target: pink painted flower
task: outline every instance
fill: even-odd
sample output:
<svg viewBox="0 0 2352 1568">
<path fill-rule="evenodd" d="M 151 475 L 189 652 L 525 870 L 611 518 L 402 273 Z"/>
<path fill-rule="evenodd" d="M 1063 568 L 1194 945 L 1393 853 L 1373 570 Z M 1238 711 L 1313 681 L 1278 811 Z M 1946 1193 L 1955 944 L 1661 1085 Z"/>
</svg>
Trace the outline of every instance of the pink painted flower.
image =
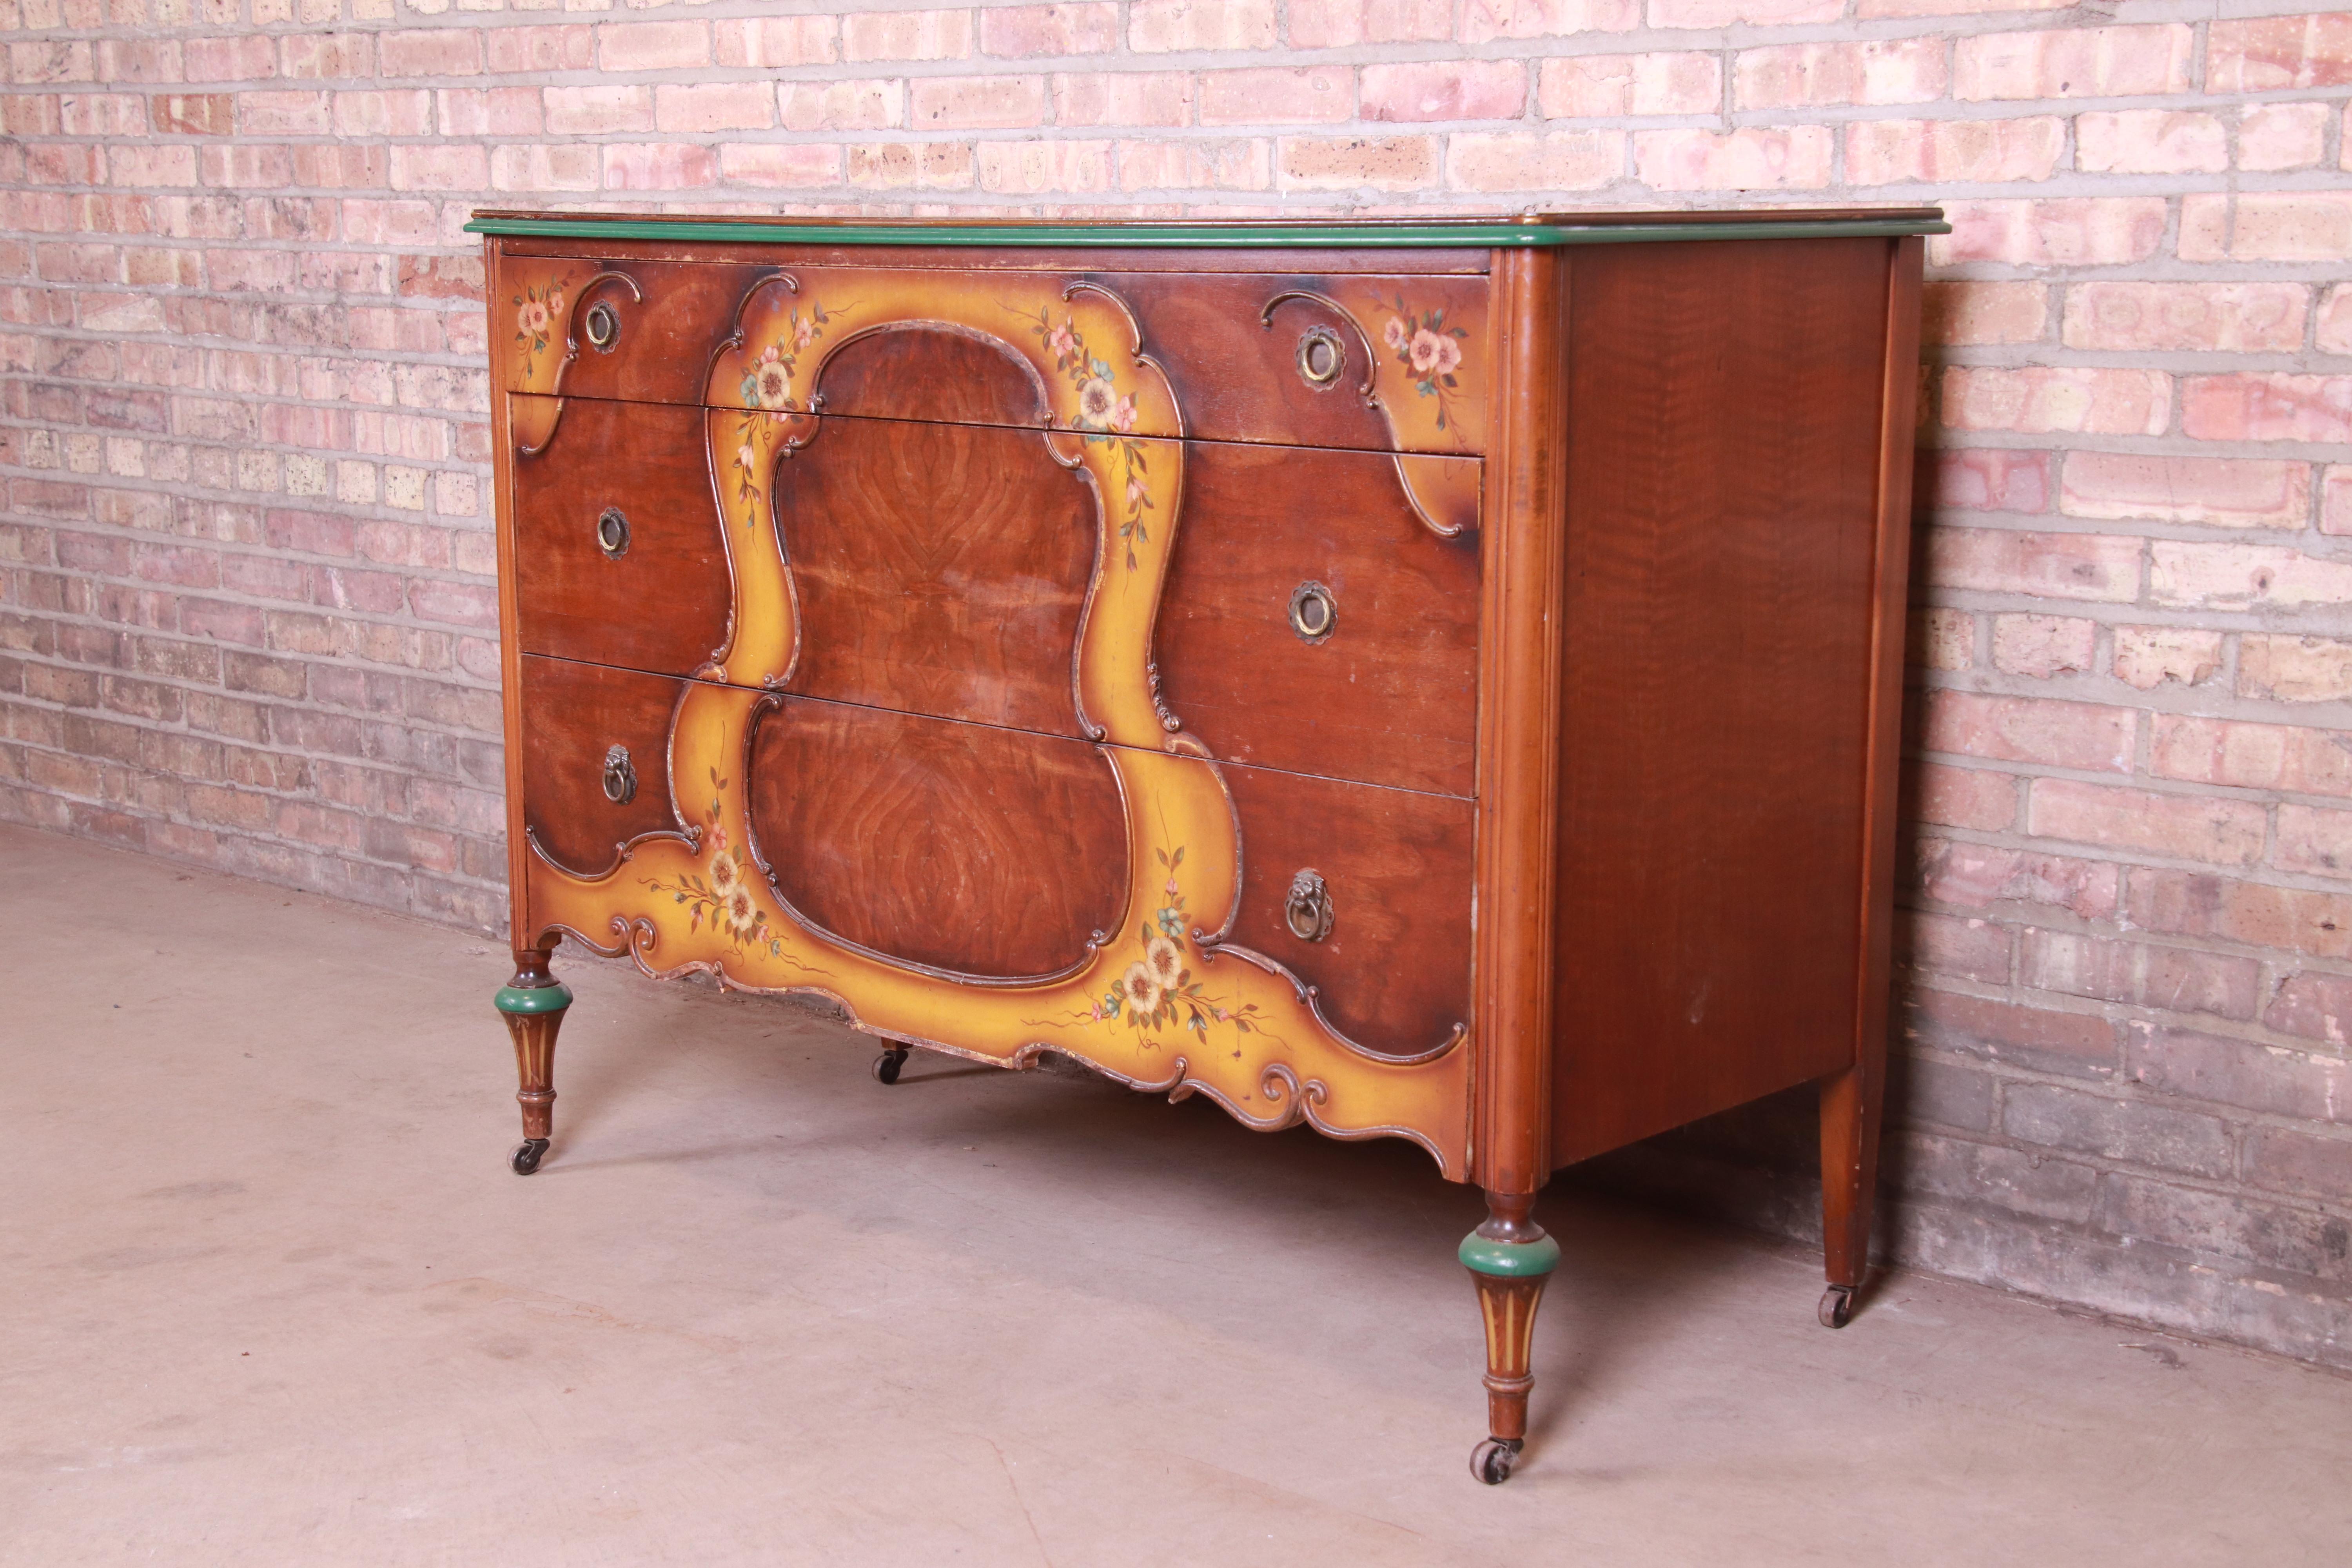
<svg viewBox="0 0 2352 1568">
<path fill-rule="evenodd" d="M 756 454 L 752 446 L 747 442 L 740 447 L 736 455 L 736 467 L 744 471 L 748 479 L 756 461 Z"/>
<path fill-rule="evenodd" d="M 1443 374 L 1460 363 L 1460 348 L 1451 338 L 1426 328 L 1414 331 L 1408 349 L 1410 365 L 1415 374 L 1426 378 Z"/>
<path fill-rule="evenodd" d="M 797 323 L 794 335 L 796 350 L 805 349 L 818 333 L 818 327 L 813 318 L 802 320 Z"/>
<path fill-rule="evenodd" d="M 1412 331 L 1402 318 L 1391 317 L 1384 329 L 1384 341 L 1391 349 L 1401 353 L 1406 351 Z"/>
<path fill-rule="evenodd" d="M 1113 428 L 1121 433 L 1130 432 L 1134 426 L 1137 412 L 1133 396 L 1126 396 L 1118 400 L 1112 413 L 1110 423 Z"/>
<path fill-rule="evenodd" d="M 1066 360 L 1076 357 L 1080 349 L 1079 342 L 1070 324 L 1066 322 L 1061 326 L 1053 328 L 1045 339 L 1046 345 L 1059 359 Z"/>
<path fill-rule="evenodd" d="M 560 289 L 549 293 L 545 305 L 548 318 L 551 321 L 561 317 L 564 308 L 565 295 Z"/>
<path fill-rule="evenodd" d="M 1178 895 L 1180 890 L 1177 882 L 1171 879 L 1166 885 L 1166 894 L 1172 899 Z"/>
<path fill-rule="evenodd" d="M 519 310 L 519 328 L 523 334 L 532 336 L 543 335 L 549 323 L 549 310 L 546 303 L 534 300 L 526 300 Z"/>
<path fill-rule="evenodd" d="M 1140 509 L 1149 500 L 1149 489 L 1140 479 L 1130 478 L 1127 485 L 1126 499 L 1130 509 Z M 1171 884 L 1171 892 L 1174 890 Z"/>
</svg>

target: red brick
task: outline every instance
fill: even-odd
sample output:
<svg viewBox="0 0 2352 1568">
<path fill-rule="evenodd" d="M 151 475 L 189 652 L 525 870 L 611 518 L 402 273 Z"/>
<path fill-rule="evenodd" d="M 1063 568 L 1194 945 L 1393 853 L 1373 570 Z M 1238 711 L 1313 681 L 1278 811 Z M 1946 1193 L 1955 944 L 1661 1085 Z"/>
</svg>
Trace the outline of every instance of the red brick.
<svg viewBox="0 0 2352 1568">
<path fill-rule="evenodd" d="M 2334 878 L 2352 877 L 2352 813 L 2284 803 L 2278 808 L 2277 844 L 2273 861 L 2283 869 Z"/>
<path fill-rule="evenodd" d="M 2336 1201 L 2352 1188 L 2352 1137 L 2326 1138 L 2280 1128 L 2255 1128 L 2249 1135 L 2245 1162 L 2247 1179 L 2262 1187 Z"/>
<path fill-rule="evenodd" d="M 1978 909 L 2004 905 L 2063 911 L 2086 921 L 2112 919 L 2118 907 L 2120 869 L 2115 863 L 1923 837 L 1918 842 L 1918 882 L 1924 894 L 1937 902 Z"/>
<path fill-rule="evenodd" d="M 1343 67 L 1208 71 L 1198 78 L 1199 122 L 1205 126 L 1294 123 L 1340 122 L 1355 114 L 1354 73 Z"/>
<path fill-rule="evenodd" d="M 1975 919 L 1912 912 L 1897 923 L 1903 950 L 1900 961 L 1906 966 L 1987 984 L 2007 984 L 2011 970 L 2011 928 Z"/>
<path fill-rule="evenodd" d="M 2097 626 L 2088 619 L 2033 615 L 2000 615 L 1994 616 L 1992 655 L 1995 668 L 2006 673 L 2042 679 L 2088 671 L 2093 668 Z"/>
<path fill-rule="evenodd" d="M 2113 632 L 2113 671 L 2116 678 L 2139 690 L 2150 690 L 2168 681 L 2194 686 L 2218 671 L 2222 662 L 2221 633 L 2186 627 L 2119 626 Z"/>
<path fill-rule="evenodd" d="M 1283 138 L 1276 152 L 1279 182 L 1287 188 L 1343 190 L 1363 188 L 1394 192 L 1425 188 L 1436 183 L 1438 162 L 1437 147 L 1432 138 L 1415 136 Z"/>
<path fill-rule="evenodd" d="M 488 69 L 493 74 L 514 75 L 591 69 L 593 66 L 595 54 L 594 28 L 584 25 L 492 27 L 484 33 Z M 719 63 L 761 65 L 798 63 L 792 61 L 723 59 Z"/>
<path fill-rule="evenodd" d="M 2229 167 L 2229 132 L 2221 119 L 2210 114 L 2164 110 L 2133 110 L 2076 116 L 2076 168 L 2092 173 L 2131 174 L 2218 173 Z"/>
<path fill-rule="evenodd" d="M 1942 181 L 1971 184 L 2047 179 L 2054 170 L 2064 145 L 2064 122 L 2056 117 L 2040 116 L 2001 120 L 1870 120 L 1850 123 L 1845 133 L 1846 178 L 1853 184 L 1871 184 Z"/>
<path fill-rule="evenodd" d="M 1223 141 L 1119 142 L 1116 149 L 1121 190 L 1130 192 L 1202 189 L 1265 190 L 1272 184 L 1271 144 L 1263 138 L 1236 138 Z"/>
<path fill-rule="evenodd" d="M 2206 91 L 2215 94 L 2272 91 L 2280 89 L 2352 85 L 2352 13 L 2340 13 L 2213 21 L 2209 32 Z"/>
<path fill-rule="evenodd" d="M 2015 775 L 1925 763 L 1906 771 L 1906 782 L 1916 797 L 1906 802 L 1903 814 L 1906 819 L 1990 832 L 2005 831 L 2016 822 L 2019 782 Z"/>
<path fill-rule="evenodd" d="M 1625 137 L 1621 132 L 1597 131 L 1455 134 L 1448 139 L 1447 182 L 1455 190 L 1512 192 L 1535 188 L 1558 190 L 1601 189 L 1622 176 L 1626 160 Z"/>
<path fill-rule="evenodd" d="M 1045 79 L 1040 76 L 1001 76 L 917 79 L 910 85 L 910 121 L 915 129 L 993 129 L 1034 127 L 1045 121 L 1046 98 Z"/>
<path fill-rule="evenodd" d="M 1931 260 L 1939 265 L 1972 261 L 2069 267 L 2140 262 L 2156 254 L 2163 242 L 2168 220 L 2165 198 L 2146 195 L 2020 200 L 1958 200 L 1945 205 L 1954 233 L 1931 241 Z"/>
<path fill-rule="evenodd" d="M 599 84 L 591 86 L 545 89 L 543 96 L 547 132 L 557 135 L 596 134 L 616 132 L 647 131 L 655 128 L 651 89 L 644 86 Z"/>
<path fill-rule="evenodd" d="M 2140 542 L 2129 537 L 2021 532 L 2004 530 L 1938 529 L 1928 533 L 1924 564 L 1926 578 L 1945 587 L 2029 595 L 2071 600 L 2130 602 L 2137 597 Z"/>
<path fill-rule="evenodd" d="M 2113 1070 L 2119 1056 L 2115 1026 L 2102 1017 L 2076 1012 L 2027 1006 L 1931 988 L 1917 988 L 1910 995 L 1909 1028 L 1926 1041 L 1945 1047 L 2008 1059 L 2045 1069 L 2079 1074 L 2104 1074 Z"/>
<path fill-rule="evenodd" d="M 1937 506 L 1958 510 L 2039 513 L 2050 510 L 2053 459 L 2048 452 L 2003 448 L 1963 448 L 1929 453 L 1933 467 L 1919 486 L 1921 497 Z"/>
<path fill-rule="evenodd" d="M 2061 510 L 2071 515 L 2098 519 L 2144 518 L 2242 528 L 2296 528 L 2303 525 L 2310 508 L 2310 471 L 2308 464 L 2256 459 L 2177 458 L 2080 451 L 2067 456 L 2060 500 Z"/>
<path fill-rule="evenodd" d="M 1271 49 L 1277 45 L 1276 0 L 1130 0 L 1128 47 L 1138 53 L 1203 50 Z"/>
<path fill-rule="evenodd" d="M 2081 769 L 2126 773 L 2131 770 L 2136 719 L 2131 710 L 2042 699 L 2002 697 L 1942 689 L 1928 692 L 1920 740 L 1927 751 Z"/>
<path fill-rule="evenodd" d="M 1735 93 L 1741 110 L 1857 104 L 1880 105 L 1933 101 L 1944 96 L 1948 85 L 1945 40 L 1931 37 L 1850 43 L 1808 43 L 1741 50 L 1735 62 Z"/>
<path fill-rule="evenodd" d="M 2130 924 L 2153 932 L 2213 939 L 2332 959 L 2352 959 L 2352 896 L 2269 886 L 2230 876 L 2171 870 L 2135 869 L 2130 876 L 2126 905 Z"/>
<path fill-rule="evenodd" d="M 905 83 L 895 79 L 853 79 L 824 82 L 781 82 L 777 84 L 779 125 L 794 132 L 892 129 L 904 125 L 906 110 Z"/>
<path fill-rule="evenodd" d="M 488 154 L 483 147 L 460 144 L 429 145 L 401 144 L 390 149 L 390 184 L 396 190 L 479 190 L 488 184 Z"/>
<path fill-rule="evenodd" d="M 2248 105 L 2240 111 L 2237 165 L 2243 170 L 2270 172 L 2315 167 L 2324 162 L 2327 130 L 2335 115 L 2333 105 L 2319 103 Z"/>
<path fill-rule="evenodd" d="M 376 35 L 376 53 L 380 75 L 389 78 L 434 78 L 480 73 L 482 58 L 482 35 L 470 27 L 441 27 L 422 30 L 388 32 Z"/>
<path fill-rule="evenodd" d="M 2008 369 L 1956 367 L 1946 370 L 1941 403 L 1945 425 L 1969 430 L 2006 430 L 2034 434 L 2162 435 L 2170 423 L 2172 378 L 2162 372 L 2067 366 Z"/>
<path fill-rule="evenodd" d="M 2352 443 L 2352 375 L 2305 375 L 2241 372 L 2233 374 L 2185 377 L 2183 384 L 2183 427 L 2186 434 L 2204 439 L 2236 441 L 2291 441 L 2334 444 Z"/>
<path fill-rule="evenodd" d="M 1110 143 L 1104 142 L 989 142 L 978 147 L 979 184 L 985 190 L 1023 195 L 1099 193 L 1110 188 Z"/>
<path fill-rule="evenodd" d="M 2241 637 L 2237 691 L 2240 696 L 2294 701 L 2333 701 L 2352 699 L 2352 642 L 2320 637 L 2248 633 Z"/>
<path fill-rule="evenodd" d="M 1289 0 L 1286 9 L 1287 42 L 1295 48 L 1334 47 L 1357 44 L 1446 40 L 1452 34 L 1453 0 Z"/>
<path fill-rule="evenodd" d="M 730 182 L 755 186 L 784 188 L 838 184 L 842 179 L 843 151 L 836 145 L 808 143 L 757 143 L 728 145 L 720 149 L 719 164 L 722 174 Z"/>
<path fill-rule="evenodd" d="M 2157 542 L 2150 543 L 2149 599 L 2158 605 L 2243 610 L 2270 610 L 2338 605 L 2352 600 L 2352 563 L 2316 559 L 2283 547 L 2234 543 Z"/>
<path fill-rule="evenodd" d="M 2169 795 L 2053 778 L 2034 780 L 2029 795 L 2027 831 L 2038 836 L 2217 864 L 2251 865 L 2262 856 L 2265 827 L 2263 808 L 2251 803 L 2197 795 Z"/>
<path fill-rule="evenodd" d="M 1130 72 L 1055 76 L 1051 82 L 1056 124 L 1065 127 L 1097 126 L 1180 126 L 1191 123 L 1195 99 L 1194 79 L 1186 72 Z"/>
<path fill-rule="evenodd" d="M 1622 33 L 1643 26 L 1643 0 L 1465 0 L 1460 36 L 1464 43 L 1476 45 L 1500 38 L 1521 39 L 1592 32 Z"/>
<path fill-rule="evenodd" d="M 2316 190 L 2294 192 L 2250 193 L 2232 197 L 2217 193 L 2189 195 L 2182 199 L 2179 252 L 2183 261 L 2229 261 L 2338 262 L 2352 258 L 2352 191 Z"/>
<path fill-rule="evenodd" d="M 2019 984 L 2032 989 L 2114 1003 L 2250 1021 L 2254 1016 L 2261 968 L 2254 960 L 2137 942 L 2112 941 L 2081 933 L 2029 929 L 2019 950 Z"/>
<path fill-rule="evenodd" d="M 2068 289 L 2062 338 L 2068 347 L 2094 350 L 2273 353 L 2294 351 L 2303 342 L 2308 289 L 2292 283 L 2181 283 L 2127 281 L 2078 283 Z"/>
<path fill-rule="evenodd" d="M 1538 97 L 1540 111 L 1549 118 L 1591 118 L 1713 112 L 1722 100 L 1721 68 L 1715 55 L 1696 52 L 1577 56 L 1547 59 L 1541 64 Z"/>
<path fill-rule="evenodd" d="M 1831 129 L 1823 126 L 1748 128 L 1720 133 L 1698 129 L 1635 132 L 1633 141 L 1638 178 L 1655 191 L 1683 191 L 1820 188 L 1830 184 L 1834 141 Z"/>
<path fill-rule="evenodd" d="M 744 129 L 764 130 L 773 125 L 776 110 L 774 92 L 768 83 L 767 82 L 665 83 L 655 88 L 655 128 L 665 132 L 690 134 Z"/>
<path fill-rule="evenodd" d="M 1358 113 L 1368 121 L 1421 121 L 1519 119 L 1526 105 L 1528 89 L 1526 68 L 1517 61 L 1437 61 L 1364 66 L 1360 73 Z"/>
<path fill-rule="evenodd" d="M 711 41 L 709 25 L 697 21 L 604 24 L 596 27 L 598 67 L 607 72 L 689 68 L 710 64 Z"/>
<path fill-rule="evenodd" d="M 925 60 L 968 58 L 972 52 L 971 13 L 962 9 L 856 14 L 841 17 L 842 58 L 852 62 L 885 59 Z"/>
<path fill-rule="evenodd" d="M 1110 53 L 1118 45 L 1118 7 L 1106 2 L 1076 4 L 1027 5 L 983 9 L 980 14 L 980 45 L 982 54 L 1019 58 Z"/>
<path fill-rule="evenodd" d="M 2120 97 L 2187 92 L 2194 35 L 2189 26 L 2171 25 L 2077 30 L 2003 31 L 1967 36 L 1955 42 L 1953 94 L 1959 100 Z"/>
</svg>

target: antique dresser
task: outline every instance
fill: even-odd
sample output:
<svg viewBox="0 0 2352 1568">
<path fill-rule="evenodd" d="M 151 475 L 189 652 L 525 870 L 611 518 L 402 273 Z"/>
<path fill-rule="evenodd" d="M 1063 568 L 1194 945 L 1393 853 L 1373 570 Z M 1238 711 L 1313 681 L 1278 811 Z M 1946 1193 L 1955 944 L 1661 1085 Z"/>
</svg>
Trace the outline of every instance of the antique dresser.
<svg viewBox="0 0 2352 1568">
<path fill-rule="evenodd" d="M 549 971 L 559 942 L 751 991 L 824 993 L 887 1045 L 875 1073 L 888 1084 L 912 1046 L 1019 1068 L 1051 1051 L 1142 1090 L 1208 1096 L 1249 1126 L 1409 1139 L 1486 1196 L 1489 1216 L 1460 1247 L 1485 1320 L 1490 1426 L 1472 1468 L 1499 1482 L 1524 1440 L 1533 1312 L 1559 1250 L 1530 1212 L 1552 1170 L 1795 1084 L 1820 1084 L 1829 1324 L 1843 1324 L 1866 1262 L 1882 1073 L 1921 243 L 1937 211 L 1790 211 L 1355 223 L 881 223 L 482 213 L 486 235 L 516 975 L 498 994 L 520 1059 L 526 1173 L 549 1148 L 555 1034 L 572 994 Z"/>
</svg>

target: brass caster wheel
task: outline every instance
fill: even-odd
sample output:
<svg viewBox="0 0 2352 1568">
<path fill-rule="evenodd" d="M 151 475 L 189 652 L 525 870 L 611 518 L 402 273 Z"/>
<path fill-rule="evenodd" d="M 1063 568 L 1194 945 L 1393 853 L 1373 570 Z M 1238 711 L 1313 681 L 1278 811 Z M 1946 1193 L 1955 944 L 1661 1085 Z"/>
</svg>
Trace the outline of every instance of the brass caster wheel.
<svg viewBox="0 0 2352 1568">
<path fill-rule="evenodd" d="M 510 1163 L 515 1174 L 525 1175 L 534 1173 L 539 1167 L 542 1157 L 550 1145 L 550 1140 L 542 1138 L 531 1138 L 524 1141 L 513 1152 Z"/>
<path fill-rule="evenodd" d="M 1818 1318 L 1823 1327 L 1834 1330 L 1843 1328 L 1851 1321 L 1854 1287 L 1832 1285 L 1827 1289 L 1819 1304 Z"/>
<path fill-rule="evenodd" d="M 872 1072 L 877 1080 L 886 1085 L 895 1084 L 898 1079 L 901 1069 L 911 1052 L 906 1047 L 894 1047 L 884 1051 L 874 1060 Z"/>
<path fill-rule="evenodd" d="M 1499 1485 L 1510 1476 L 1522 1450 L 1523 1439 L 1498 1439 L 1490 1437 L 1475 1447 L 1470 1459 L 1471 1473 L 1486 1485 Z"/>
</svg>

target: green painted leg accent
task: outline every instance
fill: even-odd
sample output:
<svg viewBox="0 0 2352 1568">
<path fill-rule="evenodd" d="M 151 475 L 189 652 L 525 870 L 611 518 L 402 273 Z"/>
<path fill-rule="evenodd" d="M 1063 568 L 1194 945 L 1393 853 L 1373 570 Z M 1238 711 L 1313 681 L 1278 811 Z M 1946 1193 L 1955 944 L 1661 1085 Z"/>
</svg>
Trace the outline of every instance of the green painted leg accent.
<svg viewBox="0 0 2352 1568">
<path fill-rule="evenodd" d="M 523 988 L 509 985 L 500 987 L 495 997 L 495 1005 L 501 1013 L 509 1015 L 531 1015 L 561 1012 L 572 1004 L 574 996 L 566 985 L 557 983 L 546 986 Z"/>
<path fill-rule="evenodd" d="M 1475 1273 L 1501 1278 L 1526 1278 L 1545 1276 L 1553 1271 L 1562 1258 L 1561 1247 L 1549 1234 L 1535 1242 L 1515 1243 L 1493 1240 L 1474 1230 L 1461 1242 L 1457 1255 L 1462 1264 Z"/>
</svg>

